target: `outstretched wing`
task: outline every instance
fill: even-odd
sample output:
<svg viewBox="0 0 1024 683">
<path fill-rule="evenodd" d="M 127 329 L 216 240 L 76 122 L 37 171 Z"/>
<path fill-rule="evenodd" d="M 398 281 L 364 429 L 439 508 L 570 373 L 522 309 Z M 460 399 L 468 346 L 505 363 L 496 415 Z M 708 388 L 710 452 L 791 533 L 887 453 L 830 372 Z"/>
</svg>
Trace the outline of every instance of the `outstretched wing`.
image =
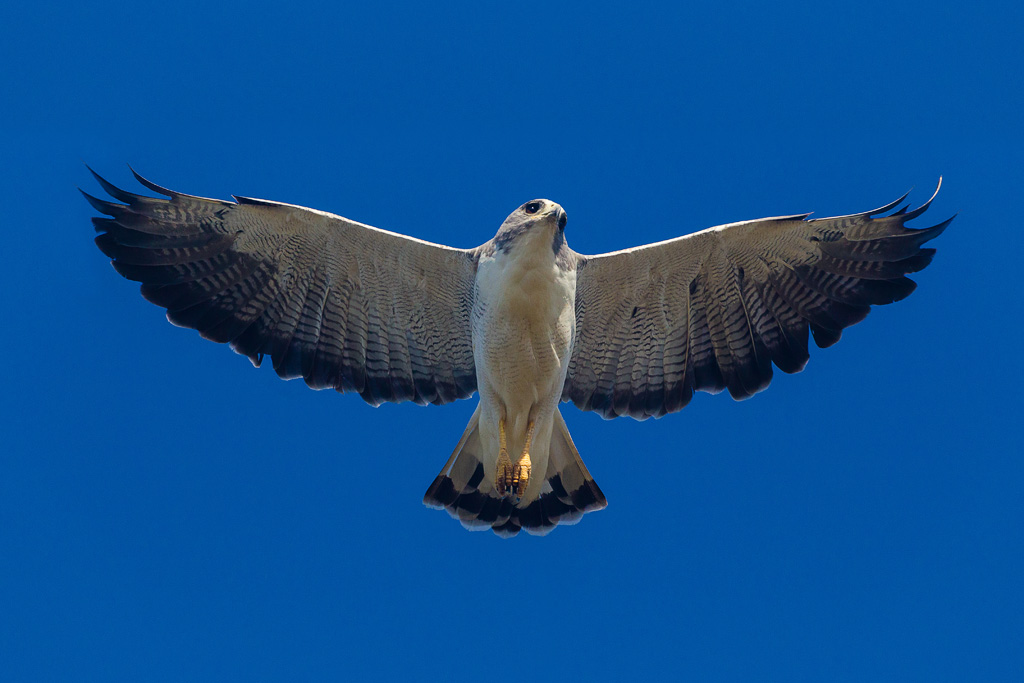
<svg viewBox="0 0 1024 683">
<path fill-rule="evenodd" d="M 716 393 L 726 388 L 735 399 L 744 399 L 765 388 L 772 378 L 772 363 L 788 374 L 802 370 L 808 359 L 808 328 L 820 348 L 837 343 L 843 329 L 865 318 L 871 305 L 891 303 L 907 297 L 917 285 L 904 275 L 927 267 L 935 251 L 920 246 L 939 235 L 953 218 L 927 229 L 907 229 L 904 223 L 923 214 L 932 200 L 912 212 L 903 208 L 886 217 L 905 197 L 872 212 L 806 221 L 807 215 L 763 219 L 716 227 L 676 239 L 609 254 L 579 257 L 576 302 L 577 334 L 562 397 L 608 418 L 625 415 L 640 419 L 681 410 L 697 390 Z"/>
<path fill-rule="evenodd" d="M 94 207 L 111 218 L 94 218 L 98 245 L 121 275 L 140 282 L 143 297 L 167 309 L 167 317 L 173 324 L 198 330 L 204 338 L 227 344 L 259 366 L 266 355 L 281 378 L 303 377 L 310 387 L 357 392 L 368 402 L 405 401 L 443 403 L 470 396 L 476 389 L 470 321 L 476 252 L 437 245 L 367 226 L 330 214 L 287 204 L 237 197 L 237 203 L 184 195 L 157 186 L 135 174 L 141 184 L 169 199 L 147 197 L 126 192 L 95 176 L 117 203 L 85 196 Z"/>
</svg>

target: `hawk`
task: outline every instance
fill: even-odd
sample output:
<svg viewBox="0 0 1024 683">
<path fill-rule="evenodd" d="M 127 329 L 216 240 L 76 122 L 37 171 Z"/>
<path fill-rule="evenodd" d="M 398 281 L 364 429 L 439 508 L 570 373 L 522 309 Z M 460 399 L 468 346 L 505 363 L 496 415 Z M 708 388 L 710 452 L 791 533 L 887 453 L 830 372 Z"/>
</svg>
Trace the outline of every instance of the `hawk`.
<svg viewBox="0 0 1024 683">
<path fill-rule="evenodd" d="M 124 191 L 93 173 L 112 201 L 82 194 L 103 217 L 94 218 L 97 245 L 123 277 L 140 282 L 142 296 L 167 310 L 167 320 L 244 354 L 258 368 L 267 357 L 282 379 L 302 377 L 310 387 L 357 393 L 370 404 L 407 401 L 442 404 L 480 393 L 480 401 L 454 451 L 423 497 L 425 505 L 445 509 L 469 529 L 488 529 L 508 538 L 521 530 L 540 535 L 606 506 L 606 498 L 583 463 L 558 408 L 563 400 L 604 417 L 656 418 L 682 409 L 697 390 L 745 399 L 769 386 L 774 366 L 787 373 L 799 372 L 808 360 L 809 333 L 820 348 L 837 343 L 843 329 L 865 318 L 871 306 L 905 299 L 917 285 L 905 276 L 929 265 L 935 250 L 921 246 L 939 235 L 952 219 L 918 230 L 904 225 L 925 212 L 935 195 L 917 209 L 897 208 L 906 197 L 869 212 L 817 219 L 801 214 L 727 224 L 662 242 L 591 257 L 574 252 L 566 242 L 566 211 L 546 198 L 528 201 L 507 216 L 492 239 L 473 249 L 451 248 L 379 229 L 328 213 L 289 204 L 237 196 L 231 202 L 175 193 L 134 174 L 157 198 Z"/>
</svg>

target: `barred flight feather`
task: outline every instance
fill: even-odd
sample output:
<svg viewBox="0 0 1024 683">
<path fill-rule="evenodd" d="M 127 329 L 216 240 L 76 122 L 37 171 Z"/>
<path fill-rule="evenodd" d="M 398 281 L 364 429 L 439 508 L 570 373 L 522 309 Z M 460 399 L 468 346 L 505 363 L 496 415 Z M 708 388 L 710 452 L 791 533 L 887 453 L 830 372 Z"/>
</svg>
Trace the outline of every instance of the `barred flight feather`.
<svg viewBox="0 0 1024 683">
<path fill-rule="evenodd" d="M 202 337 L 230 345 L 258 366 L 266 355 L 281 378 L 303 377 L 310 387 L 357 392 L 370 404 L 392 401 L 443 403 L 470 396 L 476 388 L 469 310 L 476 265 L 476 252 L 435 245 L 379 230 L 330 214 L 264 200 L 236 196 L 236 203 L 176 193 L 135 175 L 143 186 L 167 198 L 147 197 L 122 190 L 94 173 L 101 186 L 117 203 L 85 195 L 93 207 L 110 218 L 94 218 L 98 246 L 122 276 L 140 282 L 144 298 L 167 309 L 167 317 L 173 324 L 198 330 Z M 429 292 L 419 285 L 426 277 L 433 283 Z"/>
<path fill-rule="evenodd" d="M 641 420 L 681 410 L 696 390 L 715 393 L 727 388 L 735 399 L 744 399 L 766 388 L 772 379 L 772 364 L 788 374 L 802 370 L 808 359 L 809 334 L 821 349 L 836 343 L 844 329 L 862 320 L 873 306 L 905 299 L 917 285 L 905 276 L 929 265 L 935 250 L 921 246 L 941 234 L 952 219 L 918 230 L 904 225 L 925 212 L 935 195 L 919 208 L 885 215 L 903 202 L 905 197 L 875 210 L 839 217 L 808 220 L 808 215 L 763 219 L 717 227 L 661 243 L 595 256 L 579 256 L 576 294 L 577 336 L 561 398 L 610 419 L 624 414 Z M 664 315 L 644 319 L 645 325 L 625 325 L 614 316 L 625 301 L 638 311 L 659 308 Z M 689 277 L 688 284 L 667 292 L 646 286 L 648 281 L 674 282 L 681 273 Z M 662 372 L 645 375 L 642 368 L 654 366 L 657 357 Z M 615 340 L 613 349 L 605 343 L 609 336 Z"/>
</svg>

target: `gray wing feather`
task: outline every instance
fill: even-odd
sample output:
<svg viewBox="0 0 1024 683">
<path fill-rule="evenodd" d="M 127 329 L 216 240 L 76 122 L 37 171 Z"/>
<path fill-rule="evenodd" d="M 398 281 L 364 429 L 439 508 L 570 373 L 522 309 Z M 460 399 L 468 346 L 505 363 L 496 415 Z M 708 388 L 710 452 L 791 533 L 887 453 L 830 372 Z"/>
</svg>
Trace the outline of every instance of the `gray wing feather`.
<svg viewBox="0 0 1024 683">
<path fill-rule="evenodd" d="M 872 305 L 891 303 L 908 296 L 917 285 L 904 275 L 927 267 L 935 251 L 920 246 L 939 235 L 953 218 L 926 229 L 908 229 L 904 223 L 922 214 L 933 200 L 910 212 L 905 207 L 887 216 L 905 197 L 878 209 L 848 216 L 808 220 L 808 215 L 769 218 L 717 227 L 665 242 L 597 256 L 579 256 L 576 300 L 577 336 L 561 398 L 608 418 L 625 415 L 644 420 L 682 409 L 697 391 L 716 393 L 726 388 L 735 399 L 744 399 L 769 386 L 774 366 L 790 374 L 802 370 L 808 359 L 809 333 L 820 348 L 837 343 L 843 329 L 865 318 Z"/>
<path fill-rule="evenodd" d="M 229 345 L 259 366 L 265 356 L 272 359 L 275 371 L 283 378 L 303 377 L 310 387 L 358 393 L 370 404 L 405 401 L 443 403 L 470 396 L 476 389 L 470 322 L 476 253 L 417 240 L 302 207 L 243 197 L 233 202 L 194 197 L 162 188 L 136 175 L 141 184 L 169 199 L 148 197 L 127 192 L 96 176 L 102 186 L 119 204 L 85 195 L 92 205 L 110 218 L 94 218 L 98 245 L 124 277 L 141 282 L 142 296 L 166 309 L 171 323 L 198 330 L 204 338 Z"/>
</svg>

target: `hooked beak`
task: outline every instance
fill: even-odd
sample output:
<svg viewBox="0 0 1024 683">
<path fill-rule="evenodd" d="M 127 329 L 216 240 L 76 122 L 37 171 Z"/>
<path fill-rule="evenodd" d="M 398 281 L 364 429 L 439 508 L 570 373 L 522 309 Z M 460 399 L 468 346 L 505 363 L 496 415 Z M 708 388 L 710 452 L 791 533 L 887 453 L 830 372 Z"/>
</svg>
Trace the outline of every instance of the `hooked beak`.
<svg viewBox="0 0 1024 683">
<path fill-rule="evenodd" d="M 559 230 L 564 230 L 567 223 L 567 214 L 563 209 L 559 207 L 555 213 L 557 224 Z"/>
</svg>

